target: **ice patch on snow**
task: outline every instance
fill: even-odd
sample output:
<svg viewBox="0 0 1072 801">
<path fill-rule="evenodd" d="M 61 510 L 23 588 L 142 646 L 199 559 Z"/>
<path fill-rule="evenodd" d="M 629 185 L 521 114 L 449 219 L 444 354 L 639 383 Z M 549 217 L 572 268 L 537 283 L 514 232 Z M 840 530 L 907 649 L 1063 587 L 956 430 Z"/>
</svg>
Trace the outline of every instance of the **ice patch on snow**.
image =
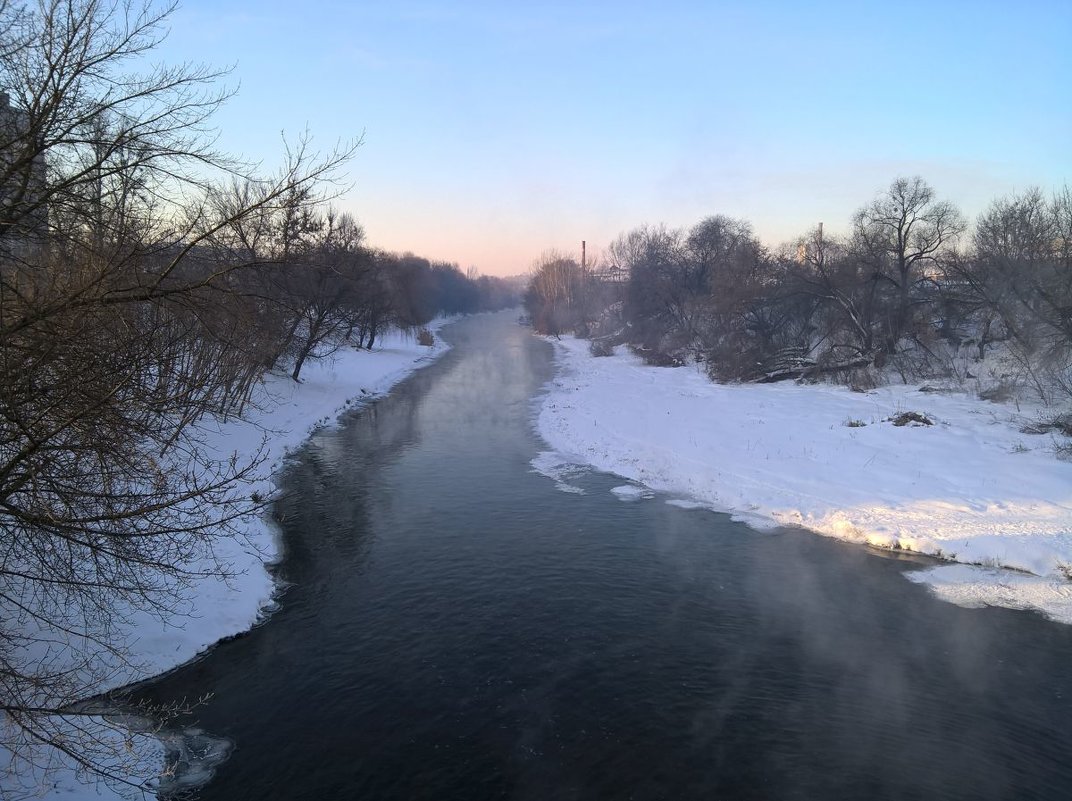
<svg viewBox="0 0 1072 801">
<path fill-rule="evenodd" d="M 552 480 L 557 490 L 575 494 L 585 494 L 585 490 L 568 482 L 573 478 L 589 471 L 588 467 L 570 460 L 557 453 L 550 451 L 540 453 L 530 461 L 533 471 Z"/>
<path fill-rule="evenodd" d="M 713 508 L 710 505 L 695 501 L 683 499 L 669 499 L 664 502 L 668 505 L 687 510 L 710 510 Z"/>
<path fill-rule="evenodd" d="M 610 492 L 623 501 L 630 502 L 646 499 L 654 498 L 654 493 L 643 487 L 635 485 L 621 485 L 611 489 Z"/>
<path fill-rule="evenodd" d="M 767 517 L 756 511 L 734 511 L 730 513 L 730 519 L 735 522 L 743 523 L 758 532 L 768 532 L 783 528 L 783 525 L 776 520 Z"/>
<path fill-rule="evenodd" d="M 924 586 L 941 600 L 968 608 L 1001 607 L 1010 609 L 1035 611 L 1055 621 L 1068 624 L 1072 622 L 1072 584 L 1062 578 L 1037 576 L 1003 569 L 956 564 L 905 573 L 908 579 Z"/>
<path fill-rule="evenodd" d="M 164 746 L 166 770 L 157 787 L 158 796 L 170 797 L 182 794 L 189 794 L 208 783 L 214 776 L 217 770 L 230 756 L 234 746 L 233 742 L 227 738 L 213 737 L 196 727 L 181 730 L 160 732 L 157 736 Z"/>
<path fill-rule="evenodd" d="M 152 762 L 162 766 L 157 775 L 146 779 L 142 785 L 146 791 L 169 798 L 191 796 L 213 778 L 217 770 L 231 755 L 235 744 L 229 738 L 211 736 L 198 727 L 174 728 L 160 725 L 160 720 L 138 712 L 115 711 L 97 701 L 78 706 L 81 711 L 100 715 L 101 724 L 91 731 L 101 742 L 116 741 L 116 748 L 126 749 L 126 744 L 137 741 L 144 747 L 148 740 Z M 88 797 L 99 798 L 103 790 L 88 783 L 78 789 Z M 142 769 L 147 769 L 150 759 L 146 759 Z M 117 742 L 121 736 L 125 744 Z"/>
</svg>

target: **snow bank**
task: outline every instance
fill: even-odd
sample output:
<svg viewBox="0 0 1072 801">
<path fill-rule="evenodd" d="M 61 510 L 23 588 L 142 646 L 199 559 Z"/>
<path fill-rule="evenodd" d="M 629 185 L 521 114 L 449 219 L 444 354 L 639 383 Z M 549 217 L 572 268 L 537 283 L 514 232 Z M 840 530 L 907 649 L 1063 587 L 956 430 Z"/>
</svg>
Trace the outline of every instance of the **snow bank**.
<svg viewBox="0 0 1072 801">
<path fill-rule="evenodd" d="M 268 374 L 257 390 L 245 419 L 213 420 L 200 424 L 199 438 L 206 451 L 222 458 L 236 453 L 240 464 L 260 454 L 263 458 L 250 490 L 268 498 L 274 487 L 273 476 L 289 452 L 302 444 L 314 429 L 334 422 L 342 413 L 384 393 L 409 374 L 445 353 L 448 348 L 438 337 L 433 347 L 423 346 L 399 331 L 383 336 L 374 351 L 341 350 L 325 359 L 305 364 L 298 384 L 285 374 Z M 227 581 L 209 576 L 193 585 L 181 615 L 165 622 L 146 613 L 130 614 L 121 629 L 132 659 L 117 666 L 107 682 L 95 688 L 102 692 L 154 676 L 189 661 L 220 640 L 251 629 L 271 607 L 274 588 L 267 566 L 279 557 L 279 542 L 267 519 L 255 519 L 242 524 L 244 538 L 219 540 L 215 554 L 238 575 Z M 53 752 L 45 798 L 81 799 L 121 797 L 106 787 L 82 784 L 71 760 Z M 0 797 L 39 787 L 40 776 L 26 775 L 27 765 L 10 763 L 11 755 L 0 749 Z M 115 741 L 120 751 L 123 739 L 109 726 L 82 721 L 100 740 Z M 163 745 L 153 742 L 150 751 L 152 764 L 163 764 Z M 427 328 L 436 331 L 449 320 L 438 319 Z"/>
<path fill-rule="evenodd" d="M 274 487 L 273 478 L 287 454 L 302 444 L 314 429 L 334 422 L 343 413 L 365 401 L 382 395 L 410 373 L 444 353 L 448 347 L 438 338 L 432 347 L 418 345 L 414 339 L 396 330 L 382 338 L 373 352 L 344 349 L 325 359 L 305 364 L 299 384 L 283 373 L 266 376 L 245 418 L 205 423 L 201 425 L 201 439 L 208 451 L 223 456 L 237 452 L 240 461 L 253 457 L 260 448 L 264 458 L 250 491 L 268 498 Z M 114 683 L 116 687 L 157 674 L 184 663 L 219 640 L 250 629 L 271 605 L 275 585 L 265 566 L 279 558 L 279 544 L 267 520 L 257 519 L 245 524 L 245 539 L 221 540 L 216 555 L 234 567 L 239 576 L 228 581 L 209 577 L 199 583 L 184 616 L 166 623 L 145 614 L 130 633 L 132 649 L 138 656 L 145 674 L 126 677 Z M 438 319 L 429 329 L 436 330 L 447 321 Z"/>
<path fill-rule="evenodd" d="M 920 392 L 917 386 L 891 386 L 864 393 L 828 386 L 712 384 L 696 367 L 650 368 L 622 348 L 611 357 L 592 357 L 585 341 L 566 338 L 555 342 L 558 370 L 537 413 L 538 430 L 556 454 L 540 458 L 563 475 L 569 462 L 587 465 L 730 512 L 751 525 L 799 525 L 825 535 L 884 548 L 911 550 L 958 562 L 1023 571 L 1018 578 L 1006 570 L 926 571 L 911 573 L 913 580 L 928 583 L 941 598 L 969 605 L 997 605 L 1035 609 L 1062 622 L 1072 622 L 1066 574 L 1072 564 L 1072 463 L 1055 459 L 1051 437 L 1021 433 L 1023 425 L 1039 420 L 1041 409 L 987 403 L 962 395 Z M 896 426 L 889 419 L 907 411 L 922 413 L 935 424 Z"/>
</svg>

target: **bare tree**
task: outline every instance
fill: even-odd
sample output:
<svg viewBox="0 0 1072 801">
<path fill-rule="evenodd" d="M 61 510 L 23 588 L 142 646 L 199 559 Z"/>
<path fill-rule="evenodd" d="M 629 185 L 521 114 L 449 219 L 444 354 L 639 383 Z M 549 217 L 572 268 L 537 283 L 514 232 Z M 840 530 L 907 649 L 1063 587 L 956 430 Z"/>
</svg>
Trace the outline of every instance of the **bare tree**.
<svg viewBox="0 0 1072 801">
<path fill-rule="evenodd" d="M 345 339 L 345 333 L 353 329 L 353 306 L 359 296 L 357 285 L 364 273 L 369 270 L 370 259 L 363 244 L 364 231 L 351 216 L 329 210 L 319 227 L 320 235 L 307 253 L 295 263 L 287 265 L 294 300 L 299 310 L 298 340 L 292 377 L 296 382 L 307 359 L 326 346 L 331 350 Z"/>
<path fill-rule="evenodd" d="M 689 357 L 705 358 L 712 373 L 723 378 L 741 378 L 757 370 L 778 337 L 773 327 L 779 314 L 770 299 L 773 276 L 769 271 L 769 260 L 748 222 L 716 214 L 683 231 L 660 226 L 643 226 L 619 237 L 609 248 L 610 258 L 629 272 L 624 311 L 632 342 L 650 362 L 671 365 Z"/>
<path fill-rule="evenodd" d="M 940 274 L 942 261 L 965 228 L 965 223 L 957 208 L 948 202 L 936 200 L 932 188 L 918 177 L 896 179 L 885 192 L 854 215 L 853 250 L 863 267 L 869 270 L 878 290 L 887 289 L 883 329 L 885 349 L 892 354 L 902 337 L 910 333 L 913 309 L 926 300 L 921 288 Z"/>
<path fill-rule="evenodd" d="M 258 317 L 259 300 L 244 291 L 242 276 L 263 263 L 254 231 L 264 215 L 277 213 L 295 195 L 301 208 L 316 200 L 315 186 L 334 177 L 353 145 L 316 158 L 303 138 L 290 150 L 277 176 L 260 179 L 214 149 L 209 121 L 228 93 L 219 89 L 220 71 L 198 66 L 157 67 L 138 74 L 130 68 L 160 42 L 171 7 L 91 0 L 44 0 L 31 7 L 0 4 L 0 84 L 6 111 L 0 114 L 0 661 L 0 704 L 5 715 L 0 737 L 19 765 L 48 766 L 50 748 L 120 783 L 130 779 L 109 769 L 108 743 L 94 751 L 92 729 L 71 722 L 85 712 L 75 703 L 138 667 L 119 634 L 125 619 L 136 614 L 173 615 L 202 575 L 227 576 L 232 568 L 216 559 L 215 540 L 238 535 L 237 522 L 260 508 L 264 500 L 250 495 L 245 482 L 258 462 L 207 452 L 190 426 L 206 412 L 226 414 L 240 407 L 257 375 L 256 350 L 238 348 L 244 321 Z M 250 192 L 222 205 L 217 187 L 237 177 Z M 223 257 L 219 244 L 227 231 L 246 244 Z"/>
<path fill-rule="evenodd" d="M 1072 377 L 1067 370 L 1072 350 L 1072 194 L 1067 187 L 1048 200 L 1040 189 L 1034 188 L 1018 195 L 996 200 L 978 219 L 973 238 L 973 254 L 955 263 L 950 272 L 960 286 L 966 303 L 971 306 L 978 329 L 979 357 L 992 342 L 1007 341 L 1020 358 L 1041 396 L 1048 401 L 1055 387 L 1063 397 L 1072 394 Z"/>
<path fill-rule="evenodd" d="M 408 254 L 396 258 L 382 258 L 377 261 L 381 280 L 390 295 L 391 316 L 395 324 L 402 330 L 414 330 L 426 324 L 434 317 L 437 310 L 444 301 L 453 302 L 452 293 L 443 291 L 443 283 L 440 279 L 450 267 L 446 265 L 434 266 L 429 260 Z M 473 284 L 467 277 L 464 281 L 467 286 Z"/>
<path fill-rule="evenodd" d="M 681 280 L 682 266 L 686 258 L 685 232 L 660 226 L 644 225 L 620 235 L 611 245 L 608 250 L 611 259 L 627 272 L 628 278 L 624 303 L 624 316 L 630 322 L 633 343 L 649 356 L 661 360 L 665 354 L 670 359 L 690 344 L 692 326 L 688 304 L 691 294 Z"/>
<path fill-rule="evenodd" d="M 879 296 L 879 275 L 863 264 L 842 240 L 823 234 L 819 227 L 794 242 L 794 253 L 785 258 L 789 292 L 811 297 L 820 304 L 818 324 L 821 343 L 834 362 L 868 360 L 874 358 Z"/>
<path fill-rule="evenodd" d="M 525 297 L 525 305 L 529 312 L 535 328 L 542 333 L 555 335 L 582 328 L 586 325 L 589 315 L 588 303 L 591 287 L 591 274 L 572 257 L 550 250 L 536 262 Z"/>
</svg>

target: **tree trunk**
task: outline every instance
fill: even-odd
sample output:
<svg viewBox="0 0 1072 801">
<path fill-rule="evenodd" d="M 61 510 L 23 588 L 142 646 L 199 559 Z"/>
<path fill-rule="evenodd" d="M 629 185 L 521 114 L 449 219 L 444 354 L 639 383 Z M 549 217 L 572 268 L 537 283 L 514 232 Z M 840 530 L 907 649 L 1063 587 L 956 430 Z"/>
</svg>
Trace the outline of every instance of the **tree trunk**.
<svg viewBox="0 0 1072 801">
<path fill-rule="evenodd" d="M 301 369 L 312 348 L 312 343 L 310 342 L 305 345 L 301 350 L 296 360 L 294 368 L 291 376 L 294 381 L 298 381 Z"/>
<path fill-rule="evenodd" d="M 299 314 L 295 318 L 280 346 L 269 358 L 266 363 L 266 370 L 274 370 L 279 359 L 285 351 L 288 345 L 293 338 L 297 328 L 301 321 L 303 315 Z"/>
</svg>

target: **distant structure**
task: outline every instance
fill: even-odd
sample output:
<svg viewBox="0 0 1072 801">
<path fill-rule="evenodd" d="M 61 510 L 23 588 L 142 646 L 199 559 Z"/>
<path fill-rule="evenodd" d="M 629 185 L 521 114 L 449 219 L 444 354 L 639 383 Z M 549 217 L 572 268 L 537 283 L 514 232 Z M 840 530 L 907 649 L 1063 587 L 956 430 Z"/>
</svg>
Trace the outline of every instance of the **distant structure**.
<svg viewBox="0 0 1072 801">
<path fill-rule="evenodd" d="M 624 284 L 628 279 L 628 271 L 624 268 L 615 264 L 610 264 L 600 268 L 596 268 L 593 273 L 593 277 L 599 282 L 607 284 Z"/>
<path fill-rule="evenodd" d="M 14 241 L 25 242 L 43 234 L 47 223 L 47 209 L 42 200 L 46 178 L 46 165 L 42 147 L 31 139 L 29 114 L 12 106 L 8 92 L 0 90 L 0 241 Z"/>
<path fill-rule="evenodd" d="M 819 221 L 817 229 L 817 233 L 814 241 L 802 240 L 798 245 L 796 259 L 797 263 L 802 264 L 808 261 L 811 254 L 818 255 L 816 251 L 821 251 L 823 244 L 823 222 Z"/>
</svg>

